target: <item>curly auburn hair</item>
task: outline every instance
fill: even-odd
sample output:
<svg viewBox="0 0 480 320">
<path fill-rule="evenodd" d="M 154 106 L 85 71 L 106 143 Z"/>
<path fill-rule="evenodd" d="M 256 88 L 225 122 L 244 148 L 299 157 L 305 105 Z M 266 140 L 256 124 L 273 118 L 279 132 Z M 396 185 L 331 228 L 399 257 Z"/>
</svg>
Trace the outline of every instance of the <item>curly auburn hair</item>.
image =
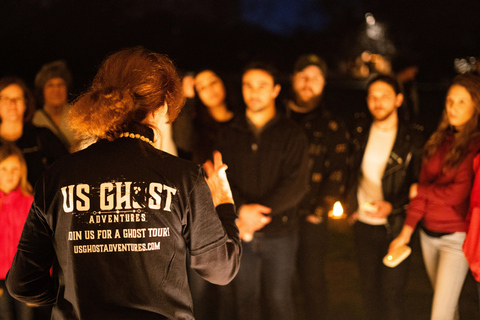
<svg viewBox="0 0 480 320">
<path fill-rule="evenodd" d="M 444 166 L 448 168 L 455 168 L 459 166 L 468 152 L 471 143 L 474 139 L 478 139 L 480 135 L 480 77 L 469 73 L 457 75 L 453 80 L 449 87 L 450 88 L 455 85 L 460 86 L 466 89 L 470 95 L 474 106 L 474 113 L 471 119 L 467 122 L 462 130 L 456 134 L 455 141 L 445 158 Z M 424 159 L 429 159 L 436 152 L 447 136 L 455 134 L 455 129 L 449 123 L 446 110 L 444 108 L 442 119 L 436 130 L 429 139 L 425 145 L 424 150 Z"/>
<path fill-rule="evenodd" d="M 107 57 L 99 69 L 92 83 L 91 88 L 76 100 L 69 113 L 69 122 L 73 129 L 85 136 L 100 139 L 115 140 L 123 132 L 133 125 L 139 125 L 148 129 L 148 125 L 142 123 L 148 114 L 156 111 L 166 105 L 170 123 L 176 118 L 184 104 L 184 97 L 180 80 L 175 67 L 170 59 L 163 55 L 152 52 L 142 47 L 135 47 L 122 50 Z"/>
</svg>

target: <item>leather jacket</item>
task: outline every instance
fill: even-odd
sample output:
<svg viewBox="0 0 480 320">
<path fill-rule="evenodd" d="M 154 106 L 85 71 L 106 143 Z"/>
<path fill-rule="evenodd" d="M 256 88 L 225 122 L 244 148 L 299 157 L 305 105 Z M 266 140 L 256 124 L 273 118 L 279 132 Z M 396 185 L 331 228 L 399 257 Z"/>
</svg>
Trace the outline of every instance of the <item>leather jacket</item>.
<svg viewBox="0 0 480 320">
<path fill-rule="evenodd" d="M 402 229 L 407 207 L 409 202 L 409 194 L 410 186 L 418 181 L 422 160 L 422 152 L 425 139 L 423 135 L 423 128 L 418 125 L 410 125 L 399 119 L 397 135 L 386 166 L 382 179 L 382 187 L 384 199 L 392 204 L 392 212 L 388 217 L 388 222 L 386 226 L 392 237 L 396 237 Z M 354 212 L 358 209 L 357 193 L 359 177 L 361 174 L 361 165 L 368 140 L 372 121 L 365 118 L 358 121 L 352 134 L 353 153 L 350 160 L 351 172 L 351 176 L 348 189 L 347 197 L 349 214 Z"/>
</svg>

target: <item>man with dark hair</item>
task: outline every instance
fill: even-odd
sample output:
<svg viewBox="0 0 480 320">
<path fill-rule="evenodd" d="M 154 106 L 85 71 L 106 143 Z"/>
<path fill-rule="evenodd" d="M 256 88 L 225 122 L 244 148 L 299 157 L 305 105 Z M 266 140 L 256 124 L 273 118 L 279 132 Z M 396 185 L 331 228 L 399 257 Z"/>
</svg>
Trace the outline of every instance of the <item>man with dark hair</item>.
<svg viewBox="0 0 480 320">
<path fill-rule="evenodd" d="M 236 315 L 239 320 L 271 319 L 280 320 L 290 320 L 295 318 L 294 306 L 292 294 L 292 281 L 295 268 L 295 258 L 297 250 L 297 233 L 295 227 L 295 207 L 302 198 L 307 187 L 308 164 L 307 151 L 307 140 L 301 128 L 292 121 L 287 119 L 276 111 L 275 100 L 280 91 L 280 86 L 276 80 L 274 71 L 267 64 L 250 64 L 245 70 L 242 77 L 242 89 L 246 110 L 244 117 L 240 116 L 230 125 L 220 132 L 217 149 L 222 153 L 224 161 L 228 166 L 228 174 L 239 215 L 237 223 L 243 243 L 243 253 L 240 270 L 233 282 L 236 304 Z"/>
<path fill-rule="evenodd" d="M 344 124 L 336 119 L 322 104 L 323 91 L 326 82 L 327 70 L 327 64 L 319 57 L 312 54 L 300 56 L 295 63 L 292 79 L 293 97 L 288 101 L 286 110 L 287 116 L 299 123 L 305 130 L 309 139 L 310 179 L 308 193 L 303 199 L 299 207 L 299 235 L 298 270 L 300 285 L 299 293 L 302 297 L 303 313 L 298 317 L 308 319 L 326 319 L 328 303 L 327 298 L 327 288 L 324 270 L 327 247 L 327 229 L 328 213 L 333 207 L 335 202 L 343 200 L 347 176 L 348 132 Z"/>
<path fill-rule="evenodd" d="M 398 109 L 404 100 L 398 82 L 394 77 L 386 75 L 377 75 L 367 82 L 367 105 L 372 119 L 361 119 L 355 127 L 352 137 L 354 148 L 352 160 L 352 176 L 348 195 L 351 221 L 356 221 L 354 225 L 354 236 L 365 311 L 367 319 L 404 319 L 404 293 L 408 272 L 408 262 L 404 261 L 394 268 L 386 267 L 382 261 L 388 250 L 390 242 L 399 234 L 405 219 L 406 208 L 409 202 L 410 187 L 418 181 L 421 164 L 422 149 L 424 141 L 422 130 L 419 126 L 406 124 L 398 114 Z"/>
</svg>

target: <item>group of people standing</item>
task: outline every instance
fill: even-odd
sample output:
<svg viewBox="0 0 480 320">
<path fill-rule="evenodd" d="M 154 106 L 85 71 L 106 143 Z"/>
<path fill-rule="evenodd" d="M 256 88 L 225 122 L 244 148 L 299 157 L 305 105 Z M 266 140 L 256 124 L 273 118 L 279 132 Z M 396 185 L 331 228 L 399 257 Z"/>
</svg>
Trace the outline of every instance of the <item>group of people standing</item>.
<svg viewBox="0 0 480 320">
<path fill-rule="evenodd" d="M 327 77 L 327 65 L 319 56 L 308 54 L 299 57 L 293 67 L 290 90 L 285 101 L 275 103 L 280 89 L 276 73 L 266 64 L 248 65 L 242 75 L 242 93 L 246 111 L 233 114 L 226 101 L 228 95 L 221 78 L 211 70 L 202 70 L 192 81 L 197 94 L 191 89 L 191 96 L 196 103 L 179 116 L 191 116 L 195 125 L 191 132 L 210 131 L 209 150 L 203 144 L 200 151 L 220 150 L 229 169 L 228 174 L 239 216 L 237 223 L 243 243 L 242 264 L 238 275 L 226 288 L 217 288 L 217 293 L 192 280 L 194 304 L 200 319 L 291 319 L 296 316 L 308 319 L 328 319 L 328 296 L 324 269 L 327 249 L 328 214 L 336 201 L 341 201 L 353 225 L 356 256 L 359 270 L 365 316 L 369 319 L 406 319 L 405 292 L 409 269 L 409 258 L 392 269 L 383 264 L 386 255 L 407 244 L 418 224 L 426 268 L 433 287 L 432 319 L 455 319 L 458 315 L 458 300 L 469 266 L 462 250 L 474 207 L 473 201 L 469 213 L 470 196 L 475 176 L 474 159 L 479 151 L 480 79 L 472 74 L 457 75 L 453 80 L 446 95 L 444 112 L 438 128 L 428 140 L 420 125 L 406 121 L 399 110 L 404 102 L 402 83 L 393 75 L 377 74 L 366 81 L 366 104 L 369 112 L 356 115 L 354 127 L 349 128 L 331 113 L 322 100 Z M 292 285 L 295 281 L 298 286 L 301 299 L 293 299 Z M 475 245 L 470 245 L 471 259 L 476 258 Z M 228 117 L 221 119 L 213 115 L 219 110 Z M 197 138 L 202 144 L 206 135 L 198 134 Z M 295 300 L 301 310 L 295 314 Z M 215 303 L 209 302 L 206 296 L 214 297 Z"/>
<path fill-rule="evenodd" d="M 1 156 L 0 163 L 0 244 L 1 248 L 0 259 L 0 314 L 2 319 L 50 319 L 50 307 L 31 307 L 12 299 L 5 287 L 5 277 L 12 262 L 28 211 L 32 202 L 32 188 L 45 170 L 55 161 L 68 154 L 74 141 L 74 137 L 65 120 L 68 109 L 68 89 L 71 84 L 71 75 L 64 61 L 56 61 L 43 66 L 35 78 L 35 95 L 21 78 L 15 77 L 5 77 L 0 79 L 0 152 Z"/>
<path fill-rule="evenodd" d="M 16 298 L 34 305 L 54 304 L 52 319 L 287 319 L 329 319 L 327 283 L 325 276 L 329 212 L 337 201 L 342 202 L 353 228 L 366 319 L 407 319 L 404 294 L 408 276 L 408 258 L 392 269 L 382 263 L 384 256 L 409 243 L 418 226 L 425 265 L 434 290 L 431 319 L 457 319 L 458 299 L 469 267 L 480 282 L 478 201 L 480 148 L 480 78 L 471 74 L 456 75 L 446 94 L 444 113 L 437 129 L 428 140 L 420 126 L 405 121 L 398 111 L 404 100 L 401 83 L 392 75 L 373 75 L 366 83 L 366 112 L 358 117 L 352 129 L 331 113 L 323 98 L 328 72 L 326 62 L 315 54 L 301 55 L 294 64 L 285 101 L 277 101 L 282 88 L 276 68 L 265 62 L 253 62 L 244 67 L 241 77 L 242 99 L 236 99 L 225 79 L 211 69 L 183 79 L 183 87 L 170 59 L 142 48 L 130 48 L 111 55 L 103 63 L 89 90 L 70 108 L 63 99 L 63 108 L 56 108 L 48 101 L 67 89 L 71 79 L 46 70 L 35 82 L 43 93 L 44 108 L 36 111 L 36 124 L 49 127 L 51 131 L 28 124 L 34 100 L 24 83 L 16 78 L 0 79 L 0 134 L 2 145 L 17 145 L 21 152 L 0 153 L 0 170 L 22 166 L 24 156 L 31 186 L 37 181 L 33 199 L 18 173 L 13 187 L 0 180 L 0 195 L 4 197 L 14 191 L 24 195 L 26 204 L 33 203 L 23 232 L 15 258 L 10 249 L 9 262 L 2 260 L 2 289 Z M 80 149 L 71 128 L 97 143 L 70 155 L 66 153 Z M 161 150 L 166 137 L 175 143 L 177 158 Z M 9 205 L 0 202 L 2 220 Z M 294 300 L 293 283 L 297 283 L 299 298 Z M 58 63 L 45 68 L 57 71 Z M 34 169 L 37 162 L 43 166 L 39 172 Z M 18 242 L 20 232 L 11 238 Z"/>
<path fill-rule="evenodd" d="M 53 163 L 43 163 L 46 168 L 34 184 L 33 200 L 28 188 L 23 188 L 19 174 L 15 175 L 19 190 L 31 204 L 30 210 L 17 217 L 16 225 L 10 224 L 6 239 L 10 247 L 7 256 L 1 255 L 3 273 L 0 310 L 4 319 L 40 319 L 24 312 L 25 308 L 47 306 L 49 319 L 193 319 L 192 303 L 187 276 L 187 264 L 205 279 L 220 286 L 231 281 L 238 271 L 241 249 L 232 194 L 225 173 L 226 168 L 218 152 L 203 167 L 192 162 L 181 159 L 159 149 L 164 133 L 159 129 L 175 120 L 184 104 L 181 82 L 176 69 L 169 58 L 141 47 L 124 49 L 108 56 L 100 68 L 90 88 L 78 98 L 67 114 L 67 125 L 90 144 L 71 154 L 65 154 Z M 0 89 L 0 133 L 7 122 L 5 118 L 16 110 L 17 121 L 22 120 L 28 91 L 15 83 Z M 5 166 L 10 171 L 18 171 L 10 162 L 19 158 L 17 152 L 5 160 L 1 151 L 0 170 Z M 7 211 L 13 206 L 2 204 L 1 216 L 11 220 L 20 209 Z M 12 188 L 2 188 L 4 180 L 0 178 L 0 195 L 11 193 Z M 62 118 L 43 114 L 45 122 Z M 28 149 L 21 152 L 25 157 L 29 170 Z M 50 132 L 49 143 L 57 138 Z M 16 140 L 11 138 L 11 143 L 3 142 L 11 147 Z M 44 150 L 39 148 L 31 148 L 36 153 Z"/>
<path fill-rule="evenodd" d="M 178 152 L 189 155 L 195 160 L 218 149 L 229 168 L 227 172 L 239 216 L 237 223 L 243 243 L 241 268 L 231 284 L 224 287 L 213 287 L 202 281 L 194 274 L 190 277 L 196 315 L 199 319 L 292 319 L 296 317 L 292 283 L 298 269 L 308 319 L 325 317 L 328 304 L 326 298 L 326 280 L 323 272 L 327 247 L 327 230 L 328 212 L 344 193 L 347 179 L 348 133 L 344 124 L 336 120 L 326 108 L 321 107 L 323 88 L 325 84 L 327 67 L 324 61 L 315 55 L 304 55 L 296 61 L 291 99 L 285 107 L 276 101 L 282 89 L 278 72 L 271 64 L 259 61 L 246 65 L 240 78 L 245 109 L 238 108 L 241 104 L 219 75 L 211 70 L 201 70 L 192 80 L 191 86 L 186 86 L 187 97 L 191 97 L 173 127 L 173 139 L 190 141 L 188 152 Z M 185 132 L 193 132 L 192 139 L 184 139 Z M 188 124 L 193 124 L 190 130 Z"/>
</svg>

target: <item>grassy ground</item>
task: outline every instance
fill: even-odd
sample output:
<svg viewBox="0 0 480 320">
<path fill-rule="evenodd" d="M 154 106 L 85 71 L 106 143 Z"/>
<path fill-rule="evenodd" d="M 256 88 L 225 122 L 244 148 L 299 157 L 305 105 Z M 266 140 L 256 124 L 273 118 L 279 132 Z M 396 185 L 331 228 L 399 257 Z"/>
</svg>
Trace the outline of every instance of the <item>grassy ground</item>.
<svg viewBox="0 0 480 320">
<path fill-rule="evenodd" d="M 330 314 L 330 320 L 368 320 L 363 317 L 358 272 L 355 261 L 351 226 L 347 226 L 346 220 L 331 220 L 330 225 L 329 252 L 326 271 L 329 288 Z M 412 243 L 412 256 L 410 262 L 410 275 L 407 290 L 406 312 L 408 320 L 422 320 L 429 319 L 432 295 L 432 290 L 424 266 L 418 239 Z M 460 318 L 468 320 L 480 319 L 476 284 L 470 273 L 465 282 L 460 300 Z"/>
</svg>

